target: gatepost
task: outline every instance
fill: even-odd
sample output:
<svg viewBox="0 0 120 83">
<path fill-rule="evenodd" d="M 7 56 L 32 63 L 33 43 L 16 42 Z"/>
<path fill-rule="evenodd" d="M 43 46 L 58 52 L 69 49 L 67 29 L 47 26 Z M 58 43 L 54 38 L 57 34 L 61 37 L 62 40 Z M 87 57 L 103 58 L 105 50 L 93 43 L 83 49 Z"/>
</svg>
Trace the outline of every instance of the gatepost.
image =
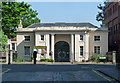
<svg viewBox="0 0 120 83">
<path fill-rule="evenodd" d="M 112 61 L 113 64 L 116 64 L 116 51 L 113 51 L 112 54 L 113 59 L 112 57 L 113 60 Z"/>
<path fill-rule="evenodd" d="M 13 59 L 13 52 L 14 51 L 10 50 L 10 56 L 11 54 L 10 59 L 10 63 L 12 63 Z"/>
</svg>

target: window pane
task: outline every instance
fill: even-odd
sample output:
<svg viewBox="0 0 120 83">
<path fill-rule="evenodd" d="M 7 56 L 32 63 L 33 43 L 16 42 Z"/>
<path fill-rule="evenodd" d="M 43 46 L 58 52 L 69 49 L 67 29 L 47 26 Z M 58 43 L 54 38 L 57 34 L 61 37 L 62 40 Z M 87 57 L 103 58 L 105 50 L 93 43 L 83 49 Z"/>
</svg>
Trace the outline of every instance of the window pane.
<svg viewBox="0 0 120 83">
<path fill-rule="evenodd" d="M 94 49 L 94 53 L 96 54 L 100 54 L 100 46 L 95 46 Z"/>
<path fill-rule="evenodd" d="M 83 46 L 80 46 L 80 56 L 83 56 Z"/>
<path fill-rule="evenodd" d="M 25 36 L 25 41 L 30 41 L 30 36 Z"/>
<path fill-rule="evenodd" d="M 15 50 L 15 43 L 12 43 L 12 50 Z"/>
<path fill-rule="evenodd" d="M 94 36 L 94 41 L 100 41 L 100 36 Z"/>
<path fill-rule="evenodd" d="M 41 35 L 41 40 L 44 40 L 44 35 Z"/>
<path fill-rule="evenodd" d="M 83 35 L 80 35 L 80 40 L 83 40 Z"/>
<path fill-rule="evenodd" d="M 23 55 L 30 55 L 30 46 L 25 46 L 24 48 L 24 52 L 25 54 Z"/>
</svg>

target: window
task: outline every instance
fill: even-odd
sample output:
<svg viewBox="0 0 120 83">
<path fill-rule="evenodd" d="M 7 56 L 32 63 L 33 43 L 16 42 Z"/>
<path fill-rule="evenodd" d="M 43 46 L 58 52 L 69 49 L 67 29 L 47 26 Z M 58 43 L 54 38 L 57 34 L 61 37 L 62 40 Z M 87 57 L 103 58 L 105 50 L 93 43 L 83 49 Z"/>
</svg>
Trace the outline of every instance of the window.
<svg viewBox="0 0 120 83">
<path fill-rule="evenodd" d="M 119 33 L 120 31 L 120 22 L 119 24 Z"/>
<path fill-rule="evenodd" d="M 100 46 L 94 46 L 94 53 L 96 54 L 100 54 Z"/>
<path fill-rule="evenodd" d="M 26 56 L 30 56 L 30 46 L 25 46 L 24 49 L 24 55 Z"/>
<path fill-rule="evenodd" d="M 116 26 L 114 26 L 114 35 L 116 31 Z"/>
<path fill-rule="evenodd" d="M 41 35 L 41 40 L 45 41 L 44 40 L 44 35 Z"/>
<path fill-rule="evenodd" d="M 94 36 L 94 41 L 100 41 L 100 36 Z"/>
<path fill-rule="evenodd" d="M 23 36 L 25 37 L 25 41 L 30 41 L 30 36 Z"/>
<path fill-rule="evenodd" d="M 83 35 L 80 35 L 80 40 L 83 41 Z"/>
<path fill-rule="evenodd" d="M 80 46 L 80 56 L 83 56 L 83 46 Z"/>
<path fill-rule="evenodd" d="M 12 43 L 12 50 L 15 50 L 15 43 Z"/>
<path fill-rule="evenodd" d="M 116 23 L 116 32 L 118 32 L 118 27 Z"/>
</svg>

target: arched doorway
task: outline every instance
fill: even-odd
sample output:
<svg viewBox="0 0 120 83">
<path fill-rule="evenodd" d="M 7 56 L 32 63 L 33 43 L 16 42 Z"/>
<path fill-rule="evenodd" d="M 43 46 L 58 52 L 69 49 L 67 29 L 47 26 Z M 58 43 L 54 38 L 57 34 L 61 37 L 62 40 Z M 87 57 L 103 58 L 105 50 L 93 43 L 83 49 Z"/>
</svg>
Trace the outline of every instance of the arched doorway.
<svg viewBox="0 0 120 83">
<path fill-rule="evenodd" d="M 69 54 L 69 44 L 66 42 L 64 41 L 60 41 L 56 43 L 55 46 L 55 62 L 69 62 L 70 61 Z"/>
</svg>

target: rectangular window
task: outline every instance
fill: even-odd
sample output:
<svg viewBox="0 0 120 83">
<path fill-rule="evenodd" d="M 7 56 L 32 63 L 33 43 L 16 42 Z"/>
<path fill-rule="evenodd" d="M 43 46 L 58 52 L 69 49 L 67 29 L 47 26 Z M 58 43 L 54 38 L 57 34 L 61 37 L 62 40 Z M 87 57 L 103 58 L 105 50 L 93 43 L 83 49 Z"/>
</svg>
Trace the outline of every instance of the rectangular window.
<svg viewBox="0 0 120 83">
<path fill-rule="evenodd" d="M 119 33 L 120 31 L 120 22 L 119 24 Z"/>
<path fill-rule="evenodd" d="M 80 40 L 83 41 L 83 35 L 80 35 Z"/>
<path fill-rule="evenodd" d="M 100 36 L 94 36 L 94 41 L 100 41 Z"/>
<path fill-rule="evenodd" d="M 26 41 L 30 41 L 30 36 L 24 36 L 25 40 Z"/>
<path fill-rule="evenodd" d="M 96 54 L 100 54 L 100 46 L 94 46 L 94 53 Z"/>
<path fill-rule="evenodd" d="M 41 35 L 41 40 L 45 41 L 44 40 L 44 35 Z"/>
<path fill-rule="evenodd" d="M 24 56 L 30 56 L 30 46 L 25 46 L 24 49 Z"/>
<path fill-rule="evenodd" d="M 80 46 L 80 56 L 83 56 L 83 46 Z"/>
<path fill-rule="evenodd" d="M 12 43 L 12 50 L 15 50 L 15 43 Z"/>
</svg>

